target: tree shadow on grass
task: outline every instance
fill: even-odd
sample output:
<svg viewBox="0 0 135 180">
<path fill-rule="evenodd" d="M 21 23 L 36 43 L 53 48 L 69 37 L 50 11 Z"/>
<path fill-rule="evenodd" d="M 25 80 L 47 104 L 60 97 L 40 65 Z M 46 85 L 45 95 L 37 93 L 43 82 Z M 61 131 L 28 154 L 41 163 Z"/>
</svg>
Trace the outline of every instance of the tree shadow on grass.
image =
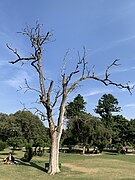
<svg viewBox="0 0 135 180">
<path fill-rule="evenodd" d="M 33 167 L 41 171 L 46 172 L 45 168 L 33 162 L 27 162 L 23 161 L 20 159 L 15 159 L 15 163 L 13 164 L 18 165 L 22 165 L 30 167 Z M 6 155 L 9 153 L 0 153 L 0 155 Z M 3 160 L 3 157 L 0 157 L 0 160 Z"/>
<path fill-rule="evenodd" d="M 45 172 L 45 168 L 44 168 L 41 166 L 40 166 L 33 162 L 30 162 L 30 165 L 33 167 Z"/>
<path fill-rule="evenodd" d="M 18 163 L 21 165 L 32 167 L 33 167 L 41 171 L 46 172 L 45 168 L 33 162 L 25 162 L 21 160 L 18 160 Z"/>
</svg>

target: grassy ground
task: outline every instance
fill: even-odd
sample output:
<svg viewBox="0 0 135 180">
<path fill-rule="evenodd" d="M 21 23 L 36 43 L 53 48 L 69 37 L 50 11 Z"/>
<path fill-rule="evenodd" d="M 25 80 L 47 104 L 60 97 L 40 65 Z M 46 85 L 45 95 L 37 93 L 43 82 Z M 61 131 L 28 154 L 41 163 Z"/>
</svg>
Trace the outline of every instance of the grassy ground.
<svg viewBox="0 0 135 180">
<path fill-rule="evenodd" d="M 51 176 L 46 173 L 45 172 L 44 167 L 44 163 L 49 161 L 48 160 L 48 154 L 42 157 L 34 157 L 30 163 L 25 163 L 20 161 L 20 158 L 24 156 L 22 151 L 15 151 L 14 157 L 21 162 L 17 165 L 7 165 L 0 163 L 0 180 L 41 180 L 39 179 L 46 180 L 59 180 L 57 179 L 66 180 L 135 180 L 135 155 L 121 155 L 105 153 L 101 155 L 87 155 L 65 154 L 60 154 L 60 160 L 62 164 L 62 166 L 61 173 L 54 175 L 56 176 Z M 0 152 L 0 159 L 2 163 L 2 160 L 2 159 L 6 157 L 9 151 L 9 149 L 2 152 Z"/>
</svg>

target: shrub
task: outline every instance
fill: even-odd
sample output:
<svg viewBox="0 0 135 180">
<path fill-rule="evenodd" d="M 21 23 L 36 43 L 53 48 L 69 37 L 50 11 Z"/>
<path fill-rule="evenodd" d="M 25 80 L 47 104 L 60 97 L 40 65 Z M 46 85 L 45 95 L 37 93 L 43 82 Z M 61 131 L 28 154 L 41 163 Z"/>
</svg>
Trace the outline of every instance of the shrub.
<svg viewBox="0 0 135 180">
<path fill-rule="evenodd" d="M 24 155 L 24 159 L 22 160 L 29 162 L 32 158 L 34 154 L 33 151 L 32 145 L 31 144 L 27 144 L 25 148 L 26 148 L 26 151 Z"/>
</svg>

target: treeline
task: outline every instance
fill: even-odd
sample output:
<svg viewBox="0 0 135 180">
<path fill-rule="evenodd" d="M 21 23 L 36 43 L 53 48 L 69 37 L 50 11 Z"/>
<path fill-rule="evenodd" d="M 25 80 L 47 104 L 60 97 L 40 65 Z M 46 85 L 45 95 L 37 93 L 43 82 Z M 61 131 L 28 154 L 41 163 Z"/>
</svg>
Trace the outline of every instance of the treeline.
<svg viewBox="0 0 135 180">
<path fill-rule="evenodd" d="M 1 149 L 3 149 L 6 145 L 8 146 L 12 146 L 14 150 L 15 149 L 18 147 L 22 147 L 29 143 L 33 146 L 36 147 L 44 147 L 50 145 L 49 134 L 48 128 L 45 127 L 43 123 L 39 118 L 40 117 L 36 116 L 29 111 L 19 111 L 14 114 L 7 115 L 7 114 L 0 113 L 0 131 Z"/>
<path fill-rule="evenodd" d="M 122 147 L 127 146 L 135 147 L 135 119 L 128 120 L 121 115 L 113 115 L 113 112 L 120 112 L 121 108 L 118 105 L 118 100 L 111 94 L 105 94 L 99 99 L 97 107 L 93 110 L 100 116 L 98 117 L 94 116 L 86 112 L 86 107 L 85 109 L 86 103 L 83 97 L 79 94 L 73 101 L 68 103 L 66 107 L 65 119 L 67 120 L 67 124 L 66 129 L 63 129 L 62 137 L 61 142 L 61 146 L 68 146 L 69 150 L 73 146 L 78 145 L 84 147 L 89 151 L 89 148 L 93 147 L 94 149 L 98 147 L 98 151 L 102 152 L 105 147 L 115 148 L 119 151 Z M 44 146 L 50 147 L 50 143 L 49 128 L 45 127 L 43 123 L 39 118 L 39 117 L 33 114 L 29 111 L 19 111 L 14 114 L 9 115 L 1 113 L 0 116 L 0 150 L 4 149 L 7 146 L 12 146 L 14 150 L 18 147 L 26 146 L 27 143 L 31 144 L 35 149 L 35 151 L 37 147 L 46 147 Z"/>
<path fill-rule="evenodd" d="M 101 117 L 97 117 L 90 115 L 92 114 L 87 113 L 85 107 L 86 103 L 81 95 L 79 94 L 72 102 L 68 103 L 66 109 L 67 125 L 67 129 L 64 131 L 62 144 L 65 145 L 65 144 L 69 146 L 80 145 L 87 148 L 88 151 L 90 147 L 96 148 L 95 147 L 101 152 L 106 147 L 108 147 L 113 148 L 113 147 L 119 151 L 123 147 L 128 146 L 132 146 L 134 149 L 135 143 L 135 119 L 128 120 L 124 117 L 121 115 L 113 115 L 113 112 L 120 112 L 121 108 L 119 107 L 118 106 L 118 100 L 111 94 L 105 94 L 99 99 L 97 107 L 93 110 Z"/>
</svg>

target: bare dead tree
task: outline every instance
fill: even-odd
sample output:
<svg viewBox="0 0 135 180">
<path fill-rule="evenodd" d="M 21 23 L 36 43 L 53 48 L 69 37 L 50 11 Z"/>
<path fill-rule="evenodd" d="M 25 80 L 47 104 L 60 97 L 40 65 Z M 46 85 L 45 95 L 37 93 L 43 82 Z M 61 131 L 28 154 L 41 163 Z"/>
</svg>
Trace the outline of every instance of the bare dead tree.
<svg viewBox="0 0 135 180">
<path fill-rule="evenodd" d="M 12 61 L 10 61 L 11 64 L 15 64 L 21 62 L 22 64 L 26 62 L 30 62 L 32 67 L 36 70 L 39 80 L 40 89 L 35 92 L 39 92 L 40 102 L 42 104 L 46 111 L 46 115 L 44 115 L 42 111 L 37 109 L 35 110 L 39 113 L 40 113 L 43 118 L 47 118 L 49 126 L 51 138 L 51 149 L 49 163 L 49 168 L 48 173 L 53 174 L 60 172 L 59 165 L 59 145 L 62 132 L 62 127 L 64 119 L 65 108 L 66 102 L 68 96 L 77 86 L 80 82 L 85 80 L 88 79 L 92 79 L 98 81 L 102 83 L 106 86 L 112 85 L 122 89 L 127 89 L 131 94 L 131 89 L 134 87 L 130 87 L 129 84 L 124 85 L 120 83 L 117 83 L 111 80 L 110 81 L 110 76 L 109 71 L 112 67 L 117 66 L 119 65 L 117 59 L 113 61 L 113 63 L 106 68 L 104 78 L 101 78 L 95 75 L 93 66 L 90 71 L 88 68 L 88 63 L 86 60 L 86 50 L 84 46 L 83 51 L 83 53 L 82 58 L 79 52 L 78 53 L 78 61 L 73 71 L 67 75 L 66 76 L 65 70 L 61 71 L 61 89 L 57 91 L 53 100 L 52 102 L 52 97 L 54 85 L 54 81 L 52 80 L 49 82 L 45 79 L 43 72 L 42 60 L 43 48 L 46 43 L 49 42 L 52 35 L 49 31 L 44 35 L 41 31 L 41 27 L 39 23 L 37 22 L 35 27 L 31 27 L 27 26 L 21 33 L 20 31 L 21 34 L 26 36 L 30 40 L 31 46 L 33 50 L 33 54 L 32 52 L 29 57 L 21 57 L 17 50 L 18 49 L 13 49 L 12 47 L 7 44 L 8 49 L 13 52 L 13 53 L 16 57 L 16 59 Z M 58 117 L 57 124 L 54 123 L 53 115 L 52 113 L 53 109 L 58 101 L 59 100 L 60 100 L 59 107 L 59 113 Z M 28 81 L 25 82 L 26 86 L 26 90 L 30 89 L 31 90 L 36 90 L 32 88 L 31 88 L 27 82 Z M 75 77 L 80 77 L 75 80 L 74 81 Z M 74 76 L 77 74 L 79 76 Z M 49 83 L 49 86 L 48 85 L 47 83 Z M 48 86 L 49 88 L 47 89 Z"/>
</svg>

